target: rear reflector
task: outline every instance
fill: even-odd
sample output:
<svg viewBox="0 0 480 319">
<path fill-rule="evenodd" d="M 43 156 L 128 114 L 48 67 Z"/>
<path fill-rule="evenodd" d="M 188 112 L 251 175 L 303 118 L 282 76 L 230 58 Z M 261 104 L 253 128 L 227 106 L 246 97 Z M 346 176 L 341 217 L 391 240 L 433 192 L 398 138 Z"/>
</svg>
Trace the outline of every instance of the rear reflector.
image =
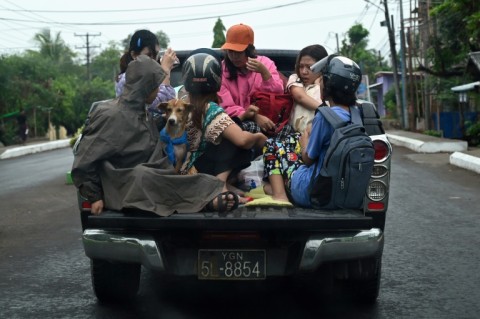
<svg viewBox="0 0 480 319">
<path fill-rule="evenodd" d="M 380 202 L 371 202 L 369 203 L 368 204 L 368 210 L 384 210 L 385 206 L 384 203 Z"/>
<path fill-rule="evenodd" d="M 87 201 L 82 201 L 82 209 L 91 209 L 91 203 Z"/>
</svg>

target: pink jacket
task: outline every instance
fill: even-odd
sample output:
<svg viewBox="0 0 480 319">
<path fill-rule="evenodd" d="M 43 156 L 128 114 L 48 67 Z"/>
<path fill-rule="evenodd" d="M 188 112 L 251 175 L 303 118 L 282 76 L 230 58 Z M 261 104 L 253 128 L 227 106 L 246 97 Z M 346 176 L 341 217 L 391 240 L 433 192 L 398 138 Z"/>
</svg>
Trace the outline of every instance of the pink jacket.
<svg viewBox="0 0 480 319">
<path fill-rule="evenodd" d="M 253 92 L 262 91 L 276 93 L 283 93 L 284 89 L 283 82 L 273 61 L 265 56 L 258 56 L 257 59 L 265 65 L 272 75 L 270 79 L 266 81 L 263 81 L 261 74 L 254 72 L 248 72 L 246 75 L 239 73 L 236 81 L 228 79 L 229 73 L 225 65 L 225 62 L 222 62 L 223 73 L 222 74 L 222 84 L 218 95 L 221 99 L 221 105 L 225 110 L 228 115 L 232 117 L 241 115 L 250 104 L 250 96 Z"/>
</svg>

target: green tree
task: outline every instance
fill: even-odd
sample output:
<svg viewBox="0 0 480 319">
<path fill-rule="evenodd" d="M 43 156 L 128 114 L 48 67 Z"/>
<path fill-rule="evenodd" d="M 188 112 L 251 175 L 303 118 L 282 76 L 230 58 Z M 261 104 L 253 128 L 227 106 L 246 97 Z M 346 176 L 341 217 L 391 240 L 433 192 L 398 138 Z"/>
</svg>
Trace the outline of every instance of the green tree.
<svg viewBox="0 0 480 319">
<path fill-rule="evenodd" d="M 434 75 L 445 78 L 463 75 L 466 62 L 467 53 L 471 51 L 480 51 L 480 2 L 468 0 L 444 0 L 442 1 L 433 2 L 433 8 L 430 13 L 433 22 L 434 30 L 430 40 L 431 44 L 431 48 L 428 52 L 428 56 L 433 63 L 432 68 L 422 65 L 420 69 L 428 72 Z"/>
<path fill-rule="evenodd" d="M 29 117 L 29 121 L 32 128 L 32 133 L 36 132 L 39 136 L 43 134 L 47 128 L 44 124 L 47 115 L 42 112 L 44 106 L 49 106 L 54 99 L 54 93 L 51 86 L 53 78 L 56 78 L 60 73 L 60 67 L 49 57 L 45 57 L 41 53 L 34 51 L 29 51 L 21 55 L 3 56 L 0 60 L 0 114 L 5 114 L 18 111 L 22 108 L 26 110 Z M 8 77 L 8 80 L 4 81 L 3 77 Z M 7 123 L 7 127 L 12 123 Z"/>
<path fill-rule="evenodd" d="M 114 42 L 110 42 L 109 46 L 92 59 L 91 68 L 92 77 L 98 77 L 106 81 L 113 81 L 118 73 L 119 71 L 119 60 L 121 56 L 121 51 Z"/>
<path fill-rule="evenodd" d="M 35 34 L 33 40 L 39 45 L 40 49 L 40 54 L 53 60 L 59 63 L 72 63 L 72 59 L 75 57 L 75 53 L 67 46 L 65 44 L 61 37 L 61 33 L 59 32 L 53 37 L 52 37 L 50 29 L 46 28 L 40 31 L 40 32 Z"/>
<path fill-rule="evenodd" d="M 0 115 L 13 114 L 23 108 L 27 111 L 32 134 L 42 136 L 47 132 L 49 121 L 55 126 L 61 125 L 67 128 L 68 133 L 72 134 L 84 123 L 88 110 L 94 101 L 109 99 L 115 97 L 113 77 L 118 68 L 120 53 L 117 47 L 113 43 L 92 60 L 93 77 L 91 81 L 85 81 L 86 66 L 72 59 L 73 53 L 65 45 L 59 34 L 51 38 L 49 30 L 44 30 L 36 35 L 36 40 L 39 44 L 39 51 L 29 50 L 21 54 L 7 55 L 0 56 Z M 6 132 L 6 136 L 15 136 L 16 123 L 14 115 L 3 119 L 0 124 Z"/>
<path fill-rule="evenodd" d="M 160 30 L 155 33 L 159 41 L 159 44 L 161 49 L 167 49 L 170 43 L 170 39 L 166 33 L 164 31 Z"/>
<path fill-rule="evenodd" d="M 104 80 L 99 77 L 92 78 L 92 81 L 79 81 L 78 75 L 65 75 L 53 81 L 52 87 L 55 94 L 54 102 L 50 104 L 52 109 L 51 114 L 51 120 L 54 126 L 62 125 L 66 128 L 69 134 L 74 134 L 84 123 L 91 105 L 93 102 L 113 98 L 115 98 L 113 80 Z"/>
<path fill-rule="evenodd" d="M 350 58 L 359 64 L 362 70 L 362 73 L 368 75 L 370 79 L 373 79 L 375 73 L 381 70 L 383 62 L 379 60 L 374 49 L 367 49 L 369 31 L 360 24 L 355 24 L 347 31 L 348 41 L 345 38 L 342 42 L 342 46 L 339 53 Z"/>
<path fill-rule="evenodd" d="M 212 44 L 212 48 L 220 48 L 225 42 L 225 33 L 226 29 L 221 19 L 219 18 L 218 18 L 214 26 L 213 31 L 214 35 L 214 39 Z"/>
</svg>

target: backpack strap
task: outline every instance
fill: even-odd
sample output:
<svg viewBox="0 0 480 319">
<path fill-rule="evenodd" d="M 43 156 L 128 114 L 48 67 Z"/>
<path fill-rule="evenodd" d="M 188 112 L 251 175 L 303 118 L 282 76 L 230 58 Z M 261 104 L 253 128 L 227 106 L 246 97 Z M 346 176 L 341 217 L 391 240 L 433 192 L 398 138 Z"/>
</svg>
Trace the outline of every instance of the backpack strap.
<svg viewBox="0 0 480 319">
<path fill-rule="evenodd" d="M 335 129 L 346 125 L 347 123 L 340 118 L 334 111 L 329 108 L 331 107 L 320 107 L 317 109 L 332 126 Z M 349 111 L 351 116 L 351 123 L 358 124 L 363 126 L 362 116 L 358 107 L 349 107 Z"/>
<path fill-rule="evenodd" d="M 323 116 L 332 126 L 335 129 L 342 127 L 346 125 L 346 122 L 341 119 L 334 111 L 329 108 L 331 107 L 319 107 L 318 110 Z"/>
<path fill-rule="evenodd" d="M 363 125 L 362 117 L 360 111 L 358 107 L 349 107 L 351 118 L 351 122 L 355 124 Z"/>
</svg>

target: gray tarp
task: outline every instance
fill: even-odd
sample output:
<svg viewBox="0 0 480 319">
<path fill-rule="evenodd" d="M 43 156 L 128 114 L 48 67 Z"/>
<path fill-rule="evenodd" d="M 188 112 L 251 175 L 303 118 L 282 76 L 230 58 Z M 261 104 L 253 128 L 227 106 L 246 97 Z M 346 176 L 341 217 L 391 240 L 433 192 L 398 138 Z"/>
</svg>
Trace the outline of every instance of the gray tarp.
<svg viewBox="0 0 480 319">
<path fill-rule="evenodd" d="M 141 56 L 129 64 L 126 74 L 126 82 L 123 94 L 119 98 L 101 103 L 90 115 L 89 122 L 84 131 L 76 153 L 72 169 L 72 177 L 75 185 L 88 200 L 95 201 L 103 198 L 106 208 L 118 210 L 125 208 L 134 208 L 153 212 L 162 216 L 167 216 L 175 212 L 197 212 L 222 191 L 223 182 L 212 176 L 203 174 L 188 176 L 175 175 L 173 168 L 161 151 L 159 136 L 156 126 L 150 115 L 145 110 L 145 98 L 162 82 L 165 75 L 159 64 L 147 57 Z"/>
</svg>

